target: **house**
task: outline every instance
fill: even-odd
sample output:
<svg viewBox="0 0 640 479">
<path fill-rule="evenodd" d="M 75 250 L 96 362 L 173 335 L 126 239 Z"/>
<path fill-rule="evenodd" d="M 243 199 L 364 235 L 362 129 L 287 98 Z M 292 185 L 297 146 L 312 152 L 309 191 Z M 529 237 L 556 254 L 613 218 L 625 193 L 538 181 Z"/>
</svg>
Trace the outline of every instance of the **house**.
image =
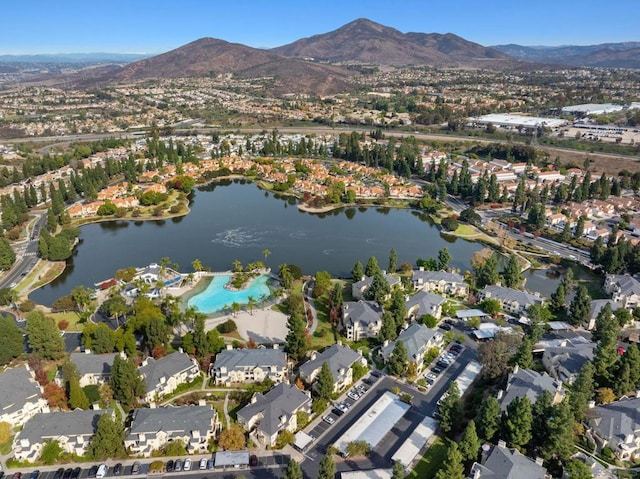
<svg viewBox="0 0 640 479">
<path fill-rule="evenodd" d="M 155 400 L 155 398 L 170 394 L 175 391 L 179 384 L 190 382 L 200 376 L 200 370 L 197 361 L 181 351 L 177 351 L 157 360 L 151 357 L 146 358 L 142 364 L 138 369 L 146 384 L 146 393 L 144 399 L 148 402 Z"/>
<path fill-rule="evenodd" d="M 613 319 L 613 313 L 618 309 L 623 307 L 621 303 L 615 301 L 610 299 L 600 299 L 596 300 L 592 300 L 590 308 L 589 323 L 587 329 L 591 330 L 595 328 L 595 323 L 598 316 L 603 308 L 608 304 L 610 305 L 611 309 L 612 315 L 611 319 Z"/>
<path fill-rule="evenodd" d="M 497 446 L 493 446 L 489 453 L 483 453 L 481 464 L 476 462 L 472 465 L 469 477 L 471 479 L 547 479 L 551 477 L 542 465 L 542 459 L 533 460 L 524 455 L 514 448 L 507 448 L 505 441 L 499 441 Z"/>
<path fill-rule="evenodd" d="M 424 315 L 429 314 L 440 320 L 442 313 L 442 307 L 446 301 L 444 297 L 437 294 L 421 290 L 412 296 L 407 298 L 406 303 L 407 317 L 414 319 Z"/>
<path fill-rule="evenodd" d="M 84 353 L 70 353 L 71 362 L 75 365 L 80 377 L 79 382 L 81 387 L 92 385 L 101 385 L 110 381 L 111 368 L 117 354 L 93 354 L 88 350 Z"/>
<path fill-rule="evenodd" d="M 572 384 L 580 370 L 585 363 L 593 360 L 596 343 L 575 343 L 570 340 L 564 340 L 560 346 L 544 348 L 542 359 L 542 363 L 549 374 L 554 378 L 565 383 Z"/>
<path fill-rule="evenodd" d="M 33 461 L 39 458 L 46 440 L 56 440 L 64 452 L 81 456 L 86 453 L 95 433 L 98 420 L 102 414 L 113 414 L 113 410 L 83 410 L 77 409 L 72 411 L 49 412 L 36 414 L 28 421 L 14 439 L 13 446 L 14 458 L 20 461 Z"/>
<path fill-rule="evenodd" d="M 171 407 L 136 409 L 133 414 L 133 419 L 125 437 L 124 444 L 130 454 L 143 457 L 150 457 L 152 452 L 161 448 L 170 442 L 179 439 L 184 443 L 189 454 L 198 454 L 207 453 L 209 441 L 214 437 L 219 428 L 216 411 L 211 405 L 200 405 L 198 406 Z"/>
<path fill-rule="evenodd" d="M 43 390 L 34 377 L 31 370 L 26 366 L 7 369 L 0 374 L 0 422 L 6 422 L 10 424 L 14 427 L 23 426 L 25 422 L 38 413 L 48 410 L 48 405 L 46 400 L 42 398 Z"/>
<path fill-rule="evenodd" d="M 604 287 L 605 291 L 609 294 L 611 294 L 611 299 L 616 302 L 621 303 L 624 308 L 631 309 L 640 306 L 640 282 L 628 274 L 622 275 L 607 274 L 605 278 Z"/>
<path fill-rule="evenodd" d="M 535 403 L 539 395 L 544 391 L 548 391 L 551 395 L 553 404 L 557 404 L 562 401 L 565 395 L 561 381 L 549 376 L 546 372 L 542 374 L 530 369 L 522 369 L 516 364 L 513 370 L 509 375 L 506 388 L 498 393 L 498 399 L 501 400 L 501 410 L 505 411 L 513 399 L 517 397 L 522 399 L 525 395 L 530 399 L 531 403 Z"/>
<path fill-rule="evenodd" d="M 275 345 L 272 349 L 263 348 L 253 349 L 241 349 L 233 350 L 229 344 L 226 350 L 221 351 L 217 356 L 210 372 L 217 385 L 226 384 L 252 382 L 261 382 L 267 378 L 277 383 L 283 382 L 286 378 L 288 370 L 286 354 Z"/>
<path fill-rule="evenodd" d="M 309 393 L 301 390 L 295 386 L 282 383 L 275 386 L 264 395 L 259 393 L 254 394 L 250 403 L 237 412 L 238 423 L 247 431 L 254 434 L 259 441 L 266 446 L 275 446 L 278 433 L 286 429 L 294 433 L 297 429 L 297 411 L 303 411 L 310 414 L 312 401 Z"/>
<path fill-rule="evenodd" d="M 402 331 L 396 340 L 392 342 L 386 342 L 380 351 L 383 358 L 387 360 L 395 347 L 398 340 L 404 343 L 409 361 L 415 362 L 418 367 L 418 371 L 422 370 L 425 354 L 431 347 L 439 347 L 444 339 L 442 334 L 439 330 L 426 327 L 425 325 L 414 323 Z"/>
<path fill-rule="evenodd" d="M 525 291 L 494 285 L 488 285 L 478 293 L 478 301 L 482 301 L 491 298 L 498 300 L 500 303 L 503 311 L 513 314 L 524 314 L 530 305 L 539 304 L 543 304 L 543 299 L 537 294 L 532 294 Z"/>
<path fill-rule="evenodd" d="M 161 270 L 161 266 L 155 263 L 151 263 L 151 264 L 145 267 L 138 270 L 136 275 L 135 275 L 134 279 L 141 280 L 145 283 L 150 284 L 155 284 L 160 278 Z"/>
<path fill-rule="evenodd" d="M 418 271 L 414 270 L 412 276 L 412 283 L 415 289 L 422 289 L 427 291 L 461 297 L 466 297 L 468 294 L 468 286 L 461 275 L 444 271 L 426 271 L 421 266 Z"/>
<path fill-rule="evenodd" d="M 382 321 L 381 317 L 382 309 L 376 302 L 370 301 L 359 301 L 357 302 L 344 302 L 342 309 L 342 322 L 347 339 L 351 341 L 358 341 L 364 338 L 372 338 L 377 336 L 381 329 L 382 325 Z"/>
<path fill-rule="evenodd" d="M 620 460 L 629 460 L 636 456 L 640 447 L 640 398 L 624 398 L 611 403 L 593 407 L 587 410 L 588 425 L 590 434 L 598 449 L 608 446 Z"/>
<path fill-rule="evenodd" d="M 363 276 L 361 280 L 352 284 L 352 296 L 356 299 L 360 300 L 365 299 L 368 291 L 373 281 L 373 276 Z M 383 277 L 391 289 L 395 287 L 400 284 L 400 279 L 392 274 L 388 274 L 383 271 Z"/>
<path fill-rule="evenodd" d="M 353 373 L 352 368 L 354 364 L 359 363 L 363 365 L 367 363 L 361 354 L 338 342 L 319 353 L 312 351 L 310 360 L 301 365 L 299 369 L 300 377 L 309 384 L 314 382 L 323 364 L 327 363 L 334 379 L 334 392 L 338 392 L 352 383 Z"/>
</svg>

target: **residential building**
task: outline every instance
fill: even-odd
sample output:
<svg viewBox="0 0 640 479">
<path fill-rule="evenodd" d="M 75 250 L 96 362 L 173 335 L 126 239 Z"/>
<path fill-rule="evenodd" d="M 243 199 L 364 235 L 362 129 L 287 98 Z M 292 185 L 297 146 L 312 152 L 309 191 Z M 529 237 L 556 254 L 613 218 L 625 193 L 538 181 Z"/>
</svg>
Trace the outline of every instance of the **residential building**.
<svg viewBox="0 0 640 479">
<path fill-rule="evenodd" d="M 585 363 L 593 360 L 596 343 L 574 343 L 570 340 L 564 340 L 560 346 L 545 348 L 542 357 L 542 363 L 549 374 L 554 378 L 565 383 L 572 384 L 580 370 Z"/>
<path fill-rule="evenodd" d="M 515 289 L 496 285 L 488 285 L 478 293 L 478 301 L 482 301 L 491 298 L 498 300 L 500 303 L 503 311 L 513 314 L 525 314 L 527 308 L 531 305 L 538 304 L 542 304 L 544 300 L 537 294 L 532 294 L 525 291 Z"/>
<path fill-rule="evenodd" d="M 421 290 L 412 296 L 407 298 L 406 305 L 407 317 L 414 319 L 427 314 L 431 315 L 438 319 L 440 319 L 442 315 L 442 306 L 445 304 L 446 300 L 443 296 L 422 290 Z"/>
<path fill-rule="evenodd" d="M 640 398 L 624 398 L 614 402 L 590 408 L 587 412 L 589 430 L 589 434 L 596 444 L 598 449 L 608 446 L 620 460 L 628 460 L 638 455 L 638 451 L 640 447 Z"/>
<path fill-rule="evenodd" d="M 349 341 L 358 341 L 364 338 L 372 338 L 377 336 L 381 329 L 382 325 L 382 321 L 381 317 L 382 309 L 377 302 L 369 301 L 359 301 L 357 302 L 344 302 L 342 309 L 342 322 L 346 337 Z"/>
<path fill-rule="evenodd" d="M 524 455 L 514 448 L 507 448 L 504 441 L 499 441 L 498 445 L 492 447 L 489 453 L 483 453 L 483 457 L 481 463 L 475 462 L 472 466 L 469 478 L 474 479 L 547 479 L 551 477 L 543 466 L 542 459 L 533 460 Z"/>
<path fill-rule="evenodd" d="M 416 362 L 419 372 L 423 367 L 425 353 L 431 348 L 440 346 L 444 338 L 442 334 L 439 330 L 426 327 L 425 325 L 414 323 L 402 331 L 396 340 L 392 342 L 386 342 L 380 351 L 382 356 L 386 361 L 391 354 L 396 345 L 397 341 L 402 341 L 407 351 L 409 361 Z"/>
<path fill-rule="evenodd" d="M 621 275 L 607 274 L 605 278 L 604 287 L 605 291 L 611 295 L 611 299 L 616 302 L 621 303 L 624 308 L 631 309 L 640 306 L 640 281 L 629 275 Z"/>
<path fill-rule="evenodd" d="M 550 376 L 546 372 L 541 374 L 531 369 L 522 369 L 516 364 L 513 370 L 509 375 L 505 390 L 498 393 L 498 399 L 501 400 L 501 410 L 505 411 L 513 399 L 517 397 L 519 398 L 528 397 L 532 404 L 535 403 L 538 397 L 543 391 L 547 391 L 551 394 L 553 405 L 561 402 L 565 395 L 561 381 Z"/>
<path fill-rule="evenodd" d="M 412 283 L 415 289 L 421 289 L 428 291 L 460 297 L 466 297 L 468 294 L 468 285 L 464 282 L 464 278 L 460 274 L 443 271 L 426 271 L 421 266 L 418 271 L 414 270 L 412 276 Z"/>
<path fill-rule="evenodd" d="M 0 422 L 6 422 L 10 424 L 14 427 L 22 426 L 28 420 L 35 415 L 48 409 L 47 401 L 42 398 L 43 390 L 33 376 L 31 370 L 26 366 L 7 369 L 0 374 Z"/>
<path fill-rule="evenodd" d="M 197 406 L 171 407 L 136 409 L 133 414 L 133 419 L 124 441 L 125 448 L 133 455 L 145 457 L 150 457 L 153 451 L 160 449 L 168 443 L 175 440 L 180 440 L 185 444 L 188 454 L 198 454 L 207 453 L 209 441 L 214 437 L 219 428 L 216 410 L 211 405 L 201 405 Z"/>
<path fill-rule="evenodd" d="M 138 370 L 145 382 L 146 387 L 145 400 L 149 402 L 175 391 L 178 385 L 184 383 L 192 381 L 200 376 L 200 370 L 197 361 L 181 351 L 177 351 L 157 360 L 151 357 L 146 358 Z"/>
<path fill-rule="evenodd" d="M 361 280 L 352 284 L 352 295 L 355 299 L 360 300 L 365 299 L 368 291 L 373 281 L 373 276 L 364 276 Z M 383 276 L 390 288 L 393 288 L 400 284 L 400 279 L 392 274 L 389 274 L 383 271 Z"/>
<path fill-rule="evenodd" d="M 301 390 L 295 386 L 284 383 L 280 383 L 264 394 L 257 393 L 253 395 L 250 403 L 237 412 L 238 423 L 254 436 L 265 446 L 275 446 L 278 434 L 285 429 L 295 433 L 297 426 L 297 411 L 303 411 L 311 414 L 311 398 L 310 393 Z"/>
<path fill-rule="evenodd" d="M 595 328 L 595 324 L 596 320 L 602 309 L 608 304 L 610 305 L 611 309 L 612 315 L 610 319 L 614 319 L 613 313 L 624 306 L 620 303 L 610 299 L 599 299 L 597 300 L 592 300 L 591 305 L 589 319 L 589 324 L 587 325 L 587 329 L 591 330 Z"/>
<path fill-rule="evenodd" d="M 104 414 L 113 414 L 113 410 L 83 410 L 77 409 L 73 411 L 66 411 L 39 413 L 32 417 L 14 439 L 13 446 L 14 458 L 21 461 L 33 461 L 39 458 L 46 441 L 53 440 L 57 441 L 64 452 L 81 456 L 86 453 L 96 431 L 98 419 Z"/>
<path fill-rule="evenodd" d="M 92 385 L 101 385 L 110 381 L 112 365 L 117 354 L 93 354 L 88 350 L 84 353 L 70 353 L 70 359 L 76 367 L 80 376 L 79 382 L 81 387 Z"/>
<path fill-rule="evenodd" d="M 226 350 L 221 351 L 217 356 L 210 373 L 218 385 L 224 384 L 229 385 L 233 383 L 260 382 L 266 379 L 270 379 L 278 384 L 286 379 L 288 371 L 286 354 L 275 345 L 272 349 L 263 348 L 253 349 L 241 349 L 233 350 L 229 344 Z"/>
<path fill-rule="evenodd" d="M 334 392 L 338 392 L 352 383 L 353 373 L 352 368 L 355 363 L 367 364 L 361 354 L 338 342 L 319 353 L 312 351 L 310 360 L 301 365 L 299 369 L 300 377 L 309 384 L 313 383 L 318 375 L 323 364 L 327 362 L 334 380 Z"/>
</svg>

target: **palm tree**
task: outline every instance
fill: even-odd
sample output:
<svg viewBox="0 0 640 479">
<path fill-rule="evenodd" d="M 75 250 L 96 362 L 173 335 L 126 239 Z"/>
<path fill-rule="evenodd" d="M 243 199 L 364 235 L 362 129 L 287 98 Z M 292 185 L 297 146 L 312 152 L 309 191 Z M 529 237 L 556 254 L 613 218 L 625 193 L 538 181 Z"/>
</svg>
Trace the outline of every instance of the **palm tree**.
<svg viewBox="0 0 640 479">
<path fill-rule="evenodd" d="M 204 267 L 201 261 L 202 260 L 196 259 L 191 263 L 193 269 L 197 272 L 205 270 L 204 269 Z"/>
<path fill-rule="evenodd" d="M 241 309 L 241 305 L 238 303 L 234 301 L 231 306 L 234 316 L 237 316 L 237 314 L 240 310 Z"/>
<path fill-rule="evenodd" d="M 250 314 L 253 315 L 253 310 L 256 304 L 256 301 L 254 297 L 253 296 L 249 296 L 248 299 L 248 306 L 250 310 Z"/>
<path fill-rule="evenodd" d="M 238 260 L 237 259 L 233 261 L 234 271 L 238 272 L 242 272 L 243 268 L 242 263 Z"/>
<path fill-rule="evenodd" d="M 187 277 L 187 281 L 188 280 L 190 284 L 192 284 L 194 280 L 194 273 L 190 272 L 192 273 L 188 273 Z"/>
</svg>

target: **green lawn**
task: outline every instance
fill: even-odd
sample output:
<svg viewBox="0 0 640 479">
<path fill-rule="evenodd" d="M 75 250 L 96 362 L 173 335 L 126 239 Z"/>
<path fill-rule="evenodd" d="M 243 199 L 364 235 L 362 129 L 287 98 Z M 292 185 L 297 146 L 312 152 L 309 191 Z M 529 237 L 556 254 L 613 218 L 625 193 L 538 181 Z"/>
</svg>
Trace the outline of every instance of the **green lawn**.
<svg viewBox="0 0 640 479">
<path fill-rule="evenodd" d="M 434 477 L 446 459 L 447 449 L 447 445 L 441 437 L 436 437 L 435 441 L 434 441 L 420 461 L 413 470 L 407 477 L 410 479 L 430 479 Z"/>
<path fill-rule="evenodd" d="M 77 312 L 70 311 L 72 312 L 62 312 L 47 314 L 47 316 L 53 318 L 56 324 L 65 319 L 68 323 L 68 326 L 65 331 L 80 331 L 83 329 L 81 324 L 79 324 L 80 317 Z"/>
<path fill-rule="evenodd" d="M 4 455 L 8 455 L 12 450 L 13 436 L 12 436 L 7 440 L 8 441 L 0 445 L 0 454 Z"/>
<path fill-rule="evenodd" d="M 460 236 L 471 236 L 475 235 L 480 234 L 473 226 L 466 224 L 459 224 L 458 228 L 453 232 L 455 235 Z"/>
</svg>

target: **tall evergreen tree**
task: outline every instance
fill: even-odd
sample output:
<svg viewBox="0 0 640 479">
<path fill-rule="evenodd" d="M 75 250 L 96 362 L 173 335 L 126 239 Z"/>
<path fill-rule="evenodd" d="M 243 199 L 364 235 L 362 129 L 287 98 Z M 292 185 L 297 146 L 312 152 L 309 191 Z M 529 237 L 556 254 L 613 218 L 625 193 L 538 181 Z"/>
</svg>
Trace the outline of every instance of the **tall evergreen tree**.
<svg viewBox="0 0 640 479">
<path fill-rule="evenodd" d="M 334 479 L 337 472 L 335 463 L 331 455 L 327 454 L 322 457 L 319 464 L 318 479 Z"/>
<path fill-rule="evenodd" d="M 81 387 L 77 378 L 76 377 L 72 377 L 69 382 L 69 403 L 71 408 L 74 409 L 78 408 L 84 410 L 88 410 L 90 405 L 87 397 L 85 393 Z"/>
<path fill-rule="evenodd" d="M 130 406 L 134 405 L 138 397 L 141 397 L 145 391 L 145 384 L 136 367 L 130 359 L 123 359 L 119 355 L 115 356 L 111 370 L 111 385 L 115 398 L 125 405 Z"/>
<path fill-rule="evenodd" d="M 566 309 L 566 293 L 564 284 L 561 282 L 553 293 L 551 294 L 549 307 L 553 312 L 558 313 L 564 312 Z"/>
<path fill-rule="evenodd" d="M 27 317 L 26 326 L 29 346 L 34 353 L 40 357 L 48 359 L 57 359 L 64 355 L 65 347 L 64 342 L 59 330 L 52 319 L 46 318 L 42 312 L 37 310 L 29 313 Z"/>
<path fill-rule="evenodd" d="M 481 443 L 476 430 L 475 422 L 472 419 L 467 425 L 458 446 L 461 453 L 465 461 L 476 460 Z"/>
<path fill-rule="evenodd" d="M 19 356 L 23 351 L 23 337 L 20 329 L 11 316 L 0 316 L 0 366 L 3 366 L 7 364 L 13 359 Z"/>
<path fill-rule="evenodd" d="M 368 261 L 365 270 L 365 275 L 370 277 L 375 276 L 376 272 L 380 272 L 380 268 L 378 264 L 377 259 L 375 256 L 371 256 Z"/>
<path fill-rule="evenodd" d="M 295 460 L 291 459 L 287 466 L 285 470 L 284 479 L 303 479 L 302 471 L 299 465 Z"/>
<path fill-rule="evenodd" d="M 317 380 L 316 392 L 319 399 L 329 400 L 334 390 L 334 379 L 330 368 L 328 363 L 324 362 L 321 367 Z"/>
<path fill-rule="evenodd" d="M 571 303 L 569 320 L 572 325 L 579 325 L 588 323 L 591 307 L 591 298 L 588 291 L 584 285 L 580 285 Z"/>
<path fill-rule="evenodd" d="M 435 476 L 435 479 L 465 479 L 464 471 L 463 456 L 459 450 L 456 443 L 452 442 L 449 446 L 446 459 L 442 467 L 438 471 Z"/>
<path fill-rule="evenodd" d="M 447 248 L 443 246 L 443 248 L 439 250 L 438 254 L 437 263 L 438 270 L 444 270 L 444 271 L 448 270 L 450 261 L 451 261 L 451 256 Z"/>
<path fill-rule="evenodd" d="M 499 431 L 501 422 L 500 413 L 500 405 L 496 398 L 492 396 L 488 396 L 483 400 L 478 417 L 478 431 L 481 437 L 491 443 L 495 435 Z"/>
<path fill-rule="evenodd" d="M 447 391 L 446 395 L 437 406 L 438 418 L 438 422 L 442 431 L 446 433 L 455 432 L 459 426 L 459 421 L 462 414 L 462 405 L 460 401 L 460 392 L 457 384 L 454 380 Z"/>
<path fill-rule="evenodd" d="M 291 314 L 287 322 L 288 332 L 286 338 L 285 350 L 291 359 L 296 362 L 306 355 L 307 347 L 307 343 L 305 331 L 306 329 L 306 325 L 303 319 L 297 314 Z"/>
<path fill-rule="evenodd" d="M 363 276 L 364 276 L 364 272 L 362 264 L 360 261 L 357 261 L 351 271 L 352 278 L 354 282 L 361 281 Z"/>
<path fill-rule="evenodd" d="M 585 413 L 588 408 L 588 404 L 593 398 L 595 390 L 595 382 L 594 378 L 595 372 L 595 368 L 591 362 L 586 362 L 580 370 L 575 380 L 569 393 L 569 404 L 574 417 L 575 421 L 580 421 L 585 418 Z"/>
<path fill-rule="evenodd" d="M 123 457 L 125 457 L 126 453 L 124 447 L 124 442 L 125 436 L 123 424 L 118 419 L 114 418 L 109 414 L 102 414 L 98 421 L 95 435 L 89 447 L 89 455 L 92 459 L 101 461 L 109 458 L 113 459 Z"/>
<path fill-rule="evenodd" d="M 503 422 L 503 426 L 508 444 L 519 449 L 523 449 L 530 441 L 532 437 L 532 406 L 530 400 L 526 395 L 521 398 L 515 397 L 508 406 Z"/>
<path fill-rule="evenodd" d="M 390 250 L 389 259 L 388 272 L 391 273 L 395 273 L 397 269 L 397 260 L 398 260 L 396 251 L 393 249 Z"/>
<path fill-rule="evenodd" d="M 524 282 L 524 278 L 521 273 L 521 269 L 516 257 L 514 254 L 511 254 L 508 261 L 505 269 L 503 272 L 503 278 L 506 286 L 512 288 L 520 288 Z"/>
<path fill-rule="evenodd" d="M 394 347 L 387 361 L 387 370 L 389 374 L 394 375 L 398 377 L 403 377 L 407 371 L 408 365 L 408 355 L 405 344 L 401 341 L 397 340 Z"/>
<path fill-rule="evenodd" d="M 573 416 L 568 401 L 565 400 L 560 403 L 552 407 L 551 415 L 548 419 L 546 440 L 544 442 L 542 450 L 542 456 L 547 460 L 554 458 L 564 462 L 568 460 L 575 452 L 575 448 L 573 430 Z"/>
</svg>

